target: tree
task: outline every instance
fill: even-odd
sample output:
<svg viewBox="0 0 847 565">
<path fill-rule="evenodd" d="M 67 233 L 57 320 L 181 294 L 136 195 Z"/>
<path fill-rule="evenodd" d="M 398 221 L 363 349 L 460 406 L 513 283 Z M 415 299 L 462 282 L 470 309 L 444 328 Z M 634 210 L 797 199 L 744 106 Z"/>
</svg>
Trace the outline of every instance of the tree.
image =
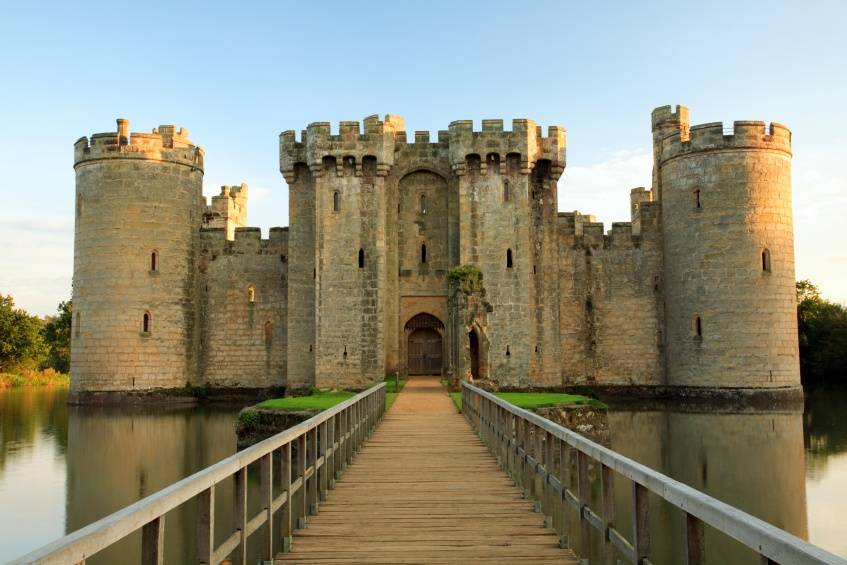
<svg viewBox="0 0 847 565">
<path fill-rule="evenodd" d="M 817 287 L 808 280 L 796 282 L 798 306 L 798 319 L 801 371 L 804 384 L 847 383 L 847 308 L 822 298 Z"/>
<path fill-rule="evenodd" d="M 70 344 L 72 332 L 72 301 L 61 302 L 58 307 L 58 315 L 48 318 L 42 330 L 42 337 L 48 349 L 45 365 L 61 373 L 69 373 L 70 363 Z"/>
<path fill-rule="evenodd" d="M 46 349 L 40 333 L 43 322 L 38 317 L 29 315 L 24 309 L 15 308 L 13 297 L 0 294 L 0 371 L 10 371 L 25 368 L 35 368 L 45 355 Z"/>
</svg>

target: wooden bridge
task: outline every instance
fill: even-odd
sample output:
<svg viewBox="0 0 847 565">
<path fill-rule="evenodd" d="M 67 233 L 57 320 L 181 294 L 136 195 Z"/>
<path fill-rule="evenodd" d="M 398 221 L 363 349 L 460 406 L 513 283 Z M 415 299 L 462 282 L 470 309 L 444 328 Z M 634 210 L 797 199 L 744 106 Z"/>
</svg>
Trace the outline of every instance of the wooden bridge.
<svg viewBox="0 0 847 565">
<path fill-rule="evenodd" d="M 342 403 L 17 560 L 13 564 L 83 564 L 90 557 L 131 534 L 141 531 L 139 552 L 142 565 L 161 565 L 164 561 L 165 514 L 183 505 L 197 505 L 197 563 L 247 565 L 248 540 L 256 544 L 263 563 L 546 563 L 576 563 L 599 557 L 606 563 L 626 562 L 641 565 L 651 564 L 650 496 L 658 496 L 681 511 L 685 528 L 678 563 L 706 564 L 705 525 L 751 549 L 763 563 L 847 565 L 846 561 L 758 519 L 620 455 L 535 414 L 516 407 L 465 382 L 462 386 L 464 420 L 435 379 L 411 379 L 389 414 L 385 415 L 385 384 L 375 386 Z M 216 538 L 216 485 L 232 480 L 234 526 L 222 540 Z M 620 531 L 614 512 L 614 476 L 631 483 L 632 527 L 628 535 Z M 259 473 L 259 504 L 248 505 L 248 466 Z"/>
<path fill-rule="evenodd" d="M 277 558 L 274 563 L 517 563 L 577 563 L 573 553 L 559 548 L 559 539 L 554 530 L 544 527 L 544 519 L 503 471 L 468 424 L 457 412 L 455 405 L 436 378 L 414 378 L 408 382 L 391 410 L 369 440 L 307 528 L 295 532 L 291 551 Z"/>
</svg>

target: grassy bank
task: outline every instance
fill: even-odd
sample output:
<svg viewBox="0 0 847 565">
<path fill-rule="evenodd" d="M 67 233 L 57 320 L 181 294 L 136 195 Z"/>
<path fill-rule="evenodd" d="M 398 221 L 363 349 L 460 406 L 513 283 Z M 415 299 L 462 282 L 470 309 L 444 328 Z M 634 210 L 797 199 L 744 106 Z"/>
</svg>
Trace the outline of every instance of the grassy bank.
<svg viewBox="0 0 847 565">
<path fill-rule="evenodd" d="M 606 408 L 605 404 L 596 399 L 581 395 L 563 393 L 541 392 L 496 392 L 496 396 L 522 409 L 531 410 L 542 408 L 566 405 L 581 405 L 592 406 L 598 408 Z M 462 396 L 461 392 L 450 393 L 460 412 L 462 408 Z"/>
<path fill-rule="evenodd" d="M 265 401 L 255 407 L 260 408 L 292 411 L 303 410 L 316 410 L 320 411 L 328 409 L 354 396 L 357 393 L 345 391 L 327 391 L 313 390 L 309 395 L 278 398 Z M 395 379 L 388 376 L 385 380 L 386 386 L 386 410 L 390 409 L 396 398 L 398 392 Z M 406 382 L 401 378 L 399 387 L 401 391 Z"/>
<path fill-rule="evenodd" d="M 48 386 L 67 387 L 69 384 L 69 374 L 59 373 L 51 369 L 47 369 L 42 371 L 24 371 L 20 373 L 0 373 L 0 389 L 33 386 Z"/>
</svg>

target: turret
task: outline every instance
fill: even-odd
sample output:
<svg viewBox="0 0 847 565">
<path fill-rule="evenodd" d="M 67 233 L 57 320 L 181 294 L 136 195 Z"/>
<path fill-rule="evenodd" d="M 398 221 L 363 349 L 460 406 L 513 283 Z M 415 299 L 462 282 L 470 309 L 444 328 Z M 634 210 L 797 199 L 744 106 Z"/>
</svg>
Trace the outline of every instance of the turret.
<svg viewBox="0 0 847 565">
<path fill-rule="evenodd" d="M 224 228 L 226 232 L 226 239 L 232 241 L 234 237 L 236 228 L 246 227 L 247 215 L 248 187 L 244 182 L 237 186 L 222 186 L 219 194 L 212 197 L 211 202 L 206 208 L 203 219 L 203 227 L 208 228 Z"/>
<path fill-rule="evenodd" d="M 192 299 L 194 246 L 202 219 L 203 150 L 189 141 L 187 130 L 164 124 L 150 133 L 130 133 L 128 120 L 118 119 L 116 132 L 102 133 L 79 139 L 75 144 L 76 206 L 74 272 L 74 330 L 72 340 L 71 389 L 74 395 L 97 391 L 126 391 L 184 387 L 193 377 L 196 369 L 192 357 L 194 303 Z"/>
<path fill-rule="evenodd" d="M 362 386 L 382 379 L 385 375 L 384 312 L 386 271 L 385 198 L 385 179 L 394 163 L 396 134 L 403 128 L 403 119 L 388 114 L 383 121 L 372 115 L 363 122 L 345 121 L 338 124 L 338 134 L 333 136 L 329 122 L 316 122 L 308 125 L 298 142 L 293 130 L 280 134 L 280 169 L 289 185 L 290 234 L 288 383 L 291 390 L 316 387 Z M 316 303 L 323 314 L 316 318 Z"/>
<path fill-rule="evenodd" d="M 737 388 L 781 388 L 796 392 L 800 386 L 797 335 L 790 175 L 791 134 L 782 124 L 737 120 L 729 130 L 719 122 L 688 127 L 681 108 L 673 115 L 666 106 L 653 112 L 655 148 L 655 171 L 662 217 L 665 277 L 667 380 L 669 385 L 692 387 Z"/>
<path fill-rule="evenodd" d="M 485 119 L 480 131 L 475 131 L 471 120 L 453 121 L 449 127 L 449 156 L 454 173 L 458 177 L 459 263 L 476 265 L 484 275 L 486 298 L 491 307 L 474 324 L 494 328 L 486 338 L 487 359 L 480 363 L 488 372 L 479 371 L 473 378 L 495 377 L 502 385 L 513 387 L 535 385 L 554 386 L 561 381 L 559 325 L 556 297 L 558 293 L 557 182 L 565 167 L 565 128 L 550 125 L 545 136 L 541 127 L 530 119 L 513 119 L 510 131 L 505 131 L 502 119 Z M 464 355 L 458 359 L 458 372 L 461 377 L 472 376 L 475 366 L 473 348 L 466 336 L 475 329 L 466 326 L 460 336 L 466 342 Z"/>
</svg>

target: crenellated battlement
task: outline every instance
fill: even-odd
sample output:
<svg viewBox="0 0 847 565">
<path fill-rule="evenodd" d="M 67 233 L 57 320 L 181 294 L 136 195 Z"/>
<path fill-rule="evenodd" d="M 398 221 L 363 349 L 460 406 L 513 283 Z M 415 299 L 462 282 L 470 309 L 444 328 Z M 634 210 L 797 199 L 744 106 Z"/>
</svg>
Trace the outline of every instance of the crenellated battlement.
<svg viewBox="0 0 847 565">
<path fill-rule="evenodd" d="M 394 148 L 395 138 L 401 131 L 405 137 L 403 117 L 387 114 L 383 121 L 376 114 L 363 119 L 364 129 L 358 121 L 339 121 L 338 134 L 332 135 L 330 122 L 314 122 L 308 125 L 306 130 L 301 131 L 299 142 L 293 129 L 280 133 L 280 170 L 286 178 L 294 178 L 295 165 L 302 162 L 320 175 L 325 157 L 333 157 L 340 164 L 346 159 L 352 159 L 355 163 L 357 176 L 363 175 L 362 163 L 365 157 L 376 158 L 376 176 L 386 176 L 394 162 Z"/>
<path fill-rule="evenodd" d="M 644 239 L 658 240 L 661 236 L 658 223 L 659 207 L 658 203 L 648 200 L 649 192 L 642 188 L 632 190 L 642 196 L 639 205 L 635 208 L 631 222 L 613 222 L 611 228 L 607 233 L 604 222 L 598 222 L 594 215 L 577 212 L 558 212 L 559 233 L 575 247 L 580 248 L 596 247 L 615 248 L 638 247 Z M 641 193 L 646 192 L 646 196 Z"/>
<path fill-rule="evenodd" d="M 683 155 L 707 151 L 748 150 L 760 150 L 781 151 L 791 156 L 791 131 L 783 125 L 775 122 L 768 125 L 762 121 L 734 121 L 731 130 L 721 122 L 715 122 L 691 126 L 687 131 L 677 131 L 662 139 L 658 156 L 660 163 Z"/>
<path fill-rule="evenodd" d="M 261 234 L 261 229 L 257 227 L 241 227 L 235 228 L 234 239 L 227 239 L 227 229 L 220 227 L 205 227 L 200 230 L 200 246 L 201 254 L 216 257 L 220 255 L 288 255 L 288 227 L 278 227 L 270 228 L 268 238 L 262 239 Z"/>
<path fill-rule="evenodd" d="M 513 119 L 511 131 L 505 131 L 503 119 L 484 119 L 480 131 L 474 131 L 472 120 L 459 120 L 451 122 L 449 129 L 450 157 L 454 169 L 459 176 L 466 173 L 468 156 L 477 155 L 484 161 L 490 153 L 499 155 L 502 162 L 508 154 L 520 154 L 521 173 L 529 174 L 537 161 L 548 159 L 551 163 L 551 172 L 556 180 L 564 170 L 566 162 L 566 129 L 559 126 L 549 126 L 545 137 L 541 126 L 530 119 Z"/>
<path fill-rule="evenodd" d="M 203 149 L 192 144 L 188 137 L 189 133 L 186 128 L 177 128 L 172 125 L 161 125 L 150 133 L 129 132 L 129 120 L 118 118 L 117 123 L 117 131 L 93 134 L 89 137 L 82 137 L 75 143 L 74 166 L 82 163 L 107 159 L 134 159 L 164 161 L 189 166 L 202 171 L 204 166 L 204 154 Z"/>
<path fill-rule="evenodd" d="M 330 122 L 314 122 L 301 132 L 299 141 L 294 129 L 280 133 L 280 170 L 290 183 L 295 180 L 295 166 L 299 163 L 307 166 L 316 174 L 323 174 L 326 169 L 323 162 L 327 157 L 335 159 L 338 175 L 342 174 L 345 160 L 355 165 L 355 175 L 363 175 L 362 161 L 367 157 L 376 158 L 376 175 L 386 175 L 393 165 L 396 151 L 403 151 L 409 154 L 430 155 L 449 148 L 448 158 L 457 174 L 464 174 L 466 157 L 479 154 L 482 159 L 496 153 L 503 162 L 508 154 L 520 155 L 521 173 L 528 174 L 538 160 L 550 160 L 552 174 L 558 179 L 565 167 L 565 128 L 550 125 L 545 136 L 541 127 L 527 119 L 513 119 L 511 131 L 505 131 L 503 119 L 482 119 L 482 130 L 474 131 L 472 120 L 459 120 L 451 123 L 448 130 L 439 130 L 434 138 L 429 131 L 415 131 L 412 138 L 408 137 L 401 117 L 388 114 L 383 121 L 374 115 L 364 119 L 364 130 L 359 122 L 343 121 L 338 124 L 338 134 L 333 134 Z"/>
</svg>

